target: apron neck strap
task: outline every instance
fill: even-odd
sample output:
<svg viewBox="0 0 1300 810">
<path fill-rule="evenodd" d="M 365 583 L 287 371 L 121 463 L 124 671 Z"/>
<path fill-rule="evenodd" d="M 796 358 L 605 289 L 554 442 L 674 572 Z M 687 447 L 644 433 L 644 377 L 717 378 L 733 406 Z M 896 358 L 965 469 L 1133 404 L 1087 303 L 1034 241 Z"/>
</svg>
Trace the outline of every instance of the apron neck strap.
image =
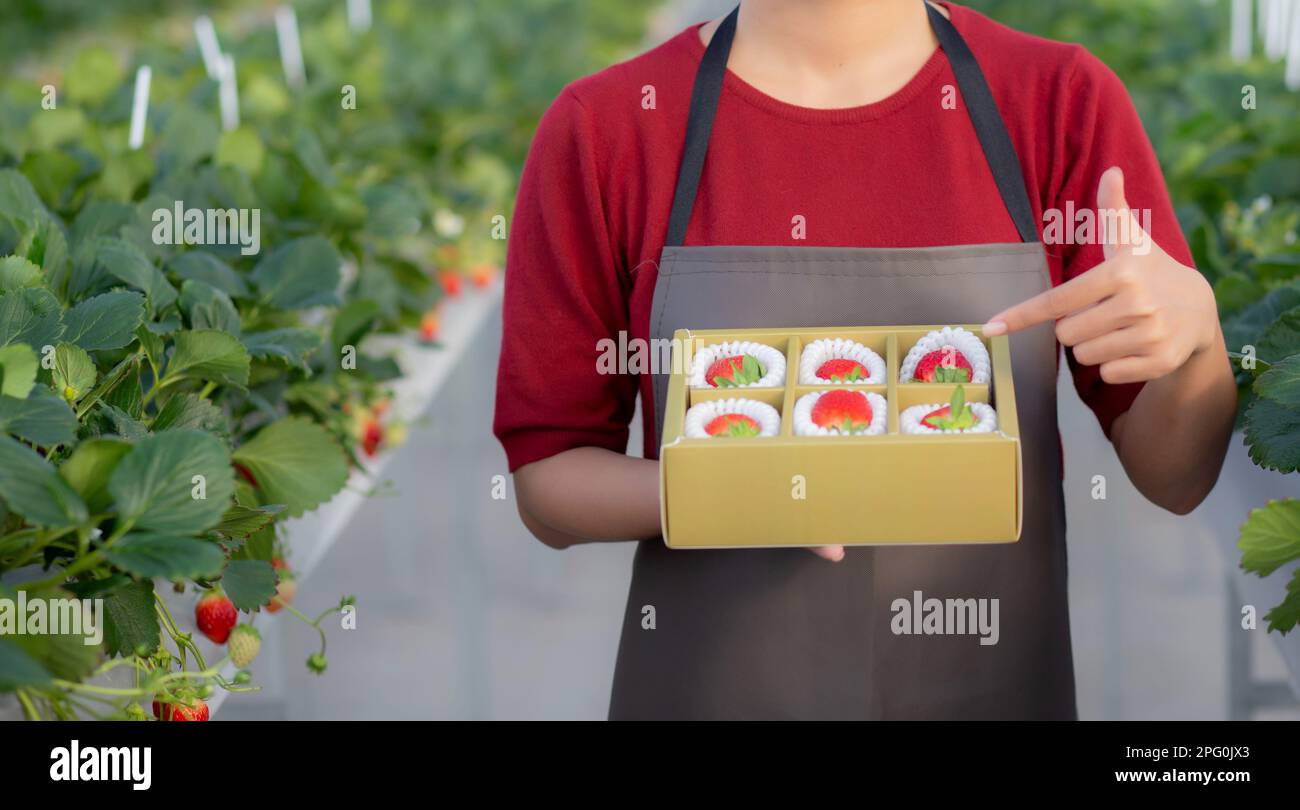
<svg viewBox="0 0 1300 810">
<path fill-rule="evenodd" d="M 926 2 L 929 22 L 951 65 L 981 147 L 1005 205 L 1023 242 L 1038 242 L 1037 229 L 1018 157 L 982 71 L 967 44 L 950 20 Z M 738 5 L 721 23 L 711 39 L 696 74 L 689 111 L 685 143 L 670 215 L 666 246 L 683 246 L 698 189 L 739 13 Z"/>
</svg>

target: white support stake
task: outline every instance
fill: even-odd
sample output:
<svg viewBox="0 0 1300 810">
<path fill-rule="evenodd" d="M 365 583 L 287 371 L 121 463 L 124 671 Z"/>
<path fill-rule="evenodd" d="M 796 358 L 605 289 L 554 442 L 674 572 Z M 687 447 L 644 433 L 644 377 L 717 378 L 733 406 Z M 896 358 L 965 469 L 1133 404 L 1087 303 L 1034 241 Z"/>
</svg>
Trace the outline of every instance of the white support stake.
<svg viewBox="0 0 1300 810">
<path fill-rule="evenodd" d="M 232 54 L 223 54 L 219 79 L 219 100 L 223 130 L 228 131 L 237 128 L 240 122 L 239 114 L 235 62 Z"/>
<path fill-rule="evenodd" d="M 278 6 L 275 12 L 275 23 L 281 60 L 287 84 L 294 89 L 301 89 L 305 83 L 305 71 L 298 29 L 296 14 L 290 5 Z"/>
<path fill-rule="evenodd" d="M 1284 57 L 1286 50 L 1288 29 L 1292 0 L 1270 0 L 1268 7 L 1268 17 L 1264 45 L 1265 55 L 1271 60 L 1276 61 Z"/>
<path fill-rule="evenodd" d="M 222 68 L 222 53 L 218 42 L 214 25 L 210 17 L 203 15 L 197 18 L 194 23 L 194 31 L 206 72 L 211 79 L 219 79 Z"/>
<path fill-rule="evenodd" d="M 138 150 L 143 144 L 144 134 L 147 118 L 151 80 L 151 68 L 147 65 L 143 65 L 138 68 L 135 81 L 133 103 L 130 122 L 128 145 L 131 150 Z"/>
<path fill-rule="evenodd" d="M 347 16 L 350 27 L 355 33 L 362 33 L 370 29 L 372 22 L 371 0 L 346 0 Z"/>
<path fill-rule="evenodd" d="M 1231 54 L 1233 59 L 1238 62 L 1244 62 L 1249 60 L 1251 53 L 1254 33 L 1252 27 L 1252 0 L 1232 0 L 1231 23 Z"/>
<path fill-rule="evenodd" d="M 1290 32 L 1285 73 L 1285 81 L 1287 88 L 1293 91 L 1300 91 L 1300 7 L 1293 7 L 1290 22 Z"/>
</svg>

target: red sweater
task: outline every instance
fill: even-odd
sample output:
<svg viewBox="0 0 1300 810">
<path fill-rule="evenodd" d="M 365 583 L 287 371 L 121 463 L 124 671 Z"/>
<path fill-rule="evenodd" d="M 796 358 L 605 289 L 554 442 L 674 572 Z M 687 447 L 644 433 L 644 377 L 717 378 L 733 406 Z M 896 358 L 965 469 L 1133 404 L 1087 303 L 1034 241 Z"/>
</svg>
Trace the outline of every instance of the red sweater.
<svg viewBox="0 0 1300 810">
<path fill-rule="evenodd" d="M 648 337 L 651 302 L 684 136 L 694 74 L 705 50 L 694 25 L 659 47 L 567 86 L 542 119 L 525 165 L 510 234 L 494 429 L 513 469 L 581 445 L 625 451 L 638 389 L 644 405 L 647 455 L 655 455 L 650 377 L 597 373 L 598 340 Z M 686 244 L 908 247 L 1020 241 L 982 154 L 964 105 L 940 103 L 956 79 L 943 52 L 939 50 L 899 92 L 875 104 L 838 110 L 808 109 L 776 101 L 729 72 L 726 78 Z M 1152 237 L 1176 260 L 1192 264 L 1152 149 L 1121 81 L 1085 49 L 1018 33 L 962 6 L 949 5 L 951 17 L 981 64 L 1019 155 L 1041 233 L 1044 209 L 1094 208 L 1099 177 L 1112 164 L 1124 168 L 1128 200 L 1133 209 L 1150 209 Z M 1141 386 L 1107 386 L 1094 367 L 1081 367 L 1068 358 L 1076 387 L 1105 430 L 1128 408 Z M 1103 260 L 1099 245 L 1047 245 L 1054 284 L 1082 273 Z M 792 239 L 791 217 L 805 216 L 806 240 Z M 642 105 L 653 87 L 653 109 Z"/>
</svg>

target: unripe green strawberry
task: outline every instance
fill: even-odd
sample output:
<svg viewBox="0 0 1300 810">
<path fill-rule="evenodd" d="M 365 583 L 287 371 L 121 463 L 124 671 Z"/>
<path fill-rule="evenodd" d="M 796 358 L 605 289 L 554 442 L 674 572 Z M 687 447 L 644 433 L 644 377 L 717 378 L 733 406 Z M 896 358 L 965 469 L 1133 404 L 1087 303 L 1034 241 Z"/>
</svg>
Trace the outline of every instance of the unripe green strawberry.
<svg viewBox="0 0 1300 810">
<path fill-rule="evenodd" d="M 235 627 L 231 633 L 228 643 L 228 649 L 233 663 L 239 668 L 247 667 L 257 656 L 260 650 L 261 638 L 259 631 L 251 625 L 241 624 Z"/>
</svg>

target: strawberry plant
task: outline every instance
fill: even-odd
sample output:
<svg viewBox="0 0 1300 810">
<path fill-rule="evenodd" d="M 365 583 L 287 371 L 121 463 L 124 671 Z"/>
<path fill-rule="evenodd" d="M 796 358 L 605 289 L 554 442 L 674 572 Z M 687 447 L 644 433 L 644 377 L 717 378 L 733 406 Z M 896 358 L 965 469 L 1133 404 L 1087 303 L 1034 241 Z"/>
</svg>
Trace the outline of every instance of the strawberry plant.
<svg viewBox="0 0 1300 810">
<path fill-rule="evenodd" d="M 272 32 L 218 16 L 223 47 L 237 61 L 241 123 L 230 130 L 219 125 L 215 87 L 193 45 L 177 46 L 169 21 L 132 30 L 130 61 L 121 61 L 121 48 L 79 43 L 74 54 L 29 76 L 10 73 L 0 85 L 0 598 L 20 603 L 103 605 L 100 640 L 90 632 L 0 633 L 0 693 L 13 693 L 28 718 L 98 717 L 144 719 L 205 720 L 215 690 L 247 691 L 262 642 L 249 616 L 282 611 L 308 623 L 321 637 L 306 666 L 326 672 L 324 619 L 352 607 L 351 597 L 311 618 L 293 606 L 298 581 L 283 560 L 283 522 L 316 509 L 345 487 L 351 468 L 401 441 L 402 425 L 388 413 L 388 387 L 402 372 L 393 359 L 368 351 L 368 335 L 414 331 L 434 342 L 437 307 L 466 280 L 489 285 L 500 262 L 509 197 L 536 118 L 566 81 L 608 59 L 640 31 L 638 4 L 597 4 L 595 11 L 534 0 L 503 9 L 464 4 L 435 9 L 406 0 L 376 4 L 374 27 L 363 35 L 348 30 L 340 3 L 298 3 L 308 81 L 297 90 L 285 86 Z M 257 211 L 259 251 L 246 244 L 194 244 L 180 224 L 190 211 Z M 133 64 L 150 64 L 154 76 L 144 148 L 128 147 Z M 214 662 L 175 619 L 173 591 L 195 594 L 195 625 L 225 656 Z M 57 86 L 57 104 L 42 105 L 42 85 Z"/>
</svg>

